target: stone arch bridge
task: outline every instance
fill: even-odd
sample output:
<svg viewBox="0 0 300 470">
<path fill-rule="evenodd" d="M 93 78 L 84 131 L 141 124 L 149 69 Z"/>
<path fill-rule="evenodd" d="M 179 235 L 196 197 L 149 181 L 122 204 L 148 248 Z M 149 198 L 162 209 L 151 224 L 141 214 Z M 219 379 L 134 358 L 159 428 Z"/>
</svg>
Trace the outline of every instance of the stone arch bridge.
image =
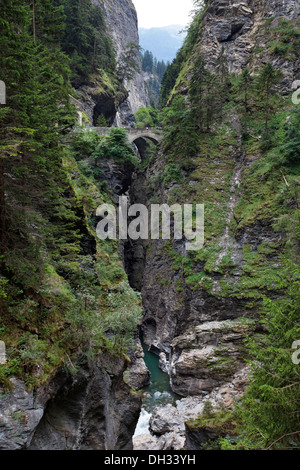
<svg viewBox="0 0 300 470">
<path fill-rule="evenodd" d="M 122 127 L 127 132 L 130 143 L 134 143 L 138 149 L 142 159 L 143 158 L 147 145 L 147 141 L 151 141 L 152 143 L 156 144 L 160 143 L 163 138 L 163 131 L 159 128 L 147 128 L 143 129 Z M 97 131 L 101 135 L 107 135 L 110 133 L 111 127 L 94 127 L 93 129 Z"/>
</svg>

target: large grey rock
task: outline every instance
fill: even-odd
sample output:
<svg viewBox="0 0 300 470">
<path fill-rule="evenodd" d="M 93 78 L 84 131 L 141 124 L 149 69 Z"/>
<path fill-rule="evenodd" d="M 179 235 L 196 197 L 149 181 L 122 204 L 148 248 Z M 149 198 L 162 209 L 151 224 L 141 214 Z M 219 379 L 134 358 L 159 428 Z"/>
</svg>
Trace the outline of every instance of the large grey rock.
<svg viewBox="0 0 300 470">
<path fill-rule="evenodd" d="M 137 436 L 133 438 L 133 448 L 138 451 L 141 450 L 151 451 L 158 450 L 179 450 L 184 448 L 185 442 L 185 437 L 184 433 L 180 434 L 177 430 L 165 433 L 159 437 L 149 434 L 145 434 Z"/>
<path fill-rule="evenodd" d="M 0 386 L 0 450 L 18 450 L 26 446 L 30 445 L 34 432 L 44 413 L 44 409 L 34 395 L 33 390 L 28 390 L 22 380 L 12 377 L 10 380 L 13 392 L 7 392 Z"/>
<path fill-rule="evenodd" d="M 244 359 L 245 340 L 247 335 L 251 335 L 256 326 L 253 321 L 245 319 L 208 322 L 190 329 L 182 335 L 175 338 L 171 344 L 172 348 L 171 367 L 171 382 L 173 391 L 182 396 L 199 395 L 204 391 L 211 391 L 216 388 L 229 381 L 231 377 L 245 366 Z"/>
<path fill-rule="evenodd" d="M 150 429 L 153 433 L 158 435 L 163 434 L 174 431 L 175 429 L 179 429 L 183 430 L 183 424 L 180 418 L 178 411 L 175 407 L 170 404 L 163 407 L 159 407 L 155 408 L 150 419 Z"/>
<path fill-rule="evenodd" d="M 159 445 L 159 438 L 150 434 L 142 434 L 133 438 L 133 448 L 135 451 L 144 450 L 148 451 L 157 450 L 162 450 L 162 449 Z"/>
<path fill-rule="evenodd" d="M 144 361 L 144 352 L 139 341 L 136 346 L 132 360 L 124 374 L 124 379 L 127 384 L 135 390 L 139 390 L 146 386 L 150 384 L 150 373 Z"/>
</svg>

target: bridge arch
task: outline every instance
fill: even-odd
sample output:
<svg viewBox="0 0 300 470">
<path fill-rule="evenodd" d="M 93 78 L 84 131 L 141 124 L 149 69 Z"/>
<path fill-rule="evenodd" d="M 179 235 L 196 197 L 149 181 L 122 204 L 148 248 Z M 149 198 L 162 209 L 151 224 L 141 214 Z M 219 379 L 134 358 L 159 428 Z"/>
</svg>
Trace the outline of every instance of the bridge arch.
<svg viewBox="0 0 300 470">
<path fill-rule="evenodd" d="M 161 130 L 154 128 L 146 128 L 142 129 L 134 128 L 126 129 L 128 134 L 129 141 L 137 147 L 141 159 L 145 158 L 145 155 L 148 143 L 151 142 L 157 145 L 161 141 L 163 136 Z"/>
<path fill-rule="evenodd" d="M 160 142 L 156 139 L 152 137 L 144 135 L 141 135 L 141 136 L 129 138 L 130 143 L 135 145 L 138 150 L 140 156 L 143 161 L 144 158 L 146 153 L 147 147 L 150 142 L 155 144 L 156 145 Z"/>
</svg>

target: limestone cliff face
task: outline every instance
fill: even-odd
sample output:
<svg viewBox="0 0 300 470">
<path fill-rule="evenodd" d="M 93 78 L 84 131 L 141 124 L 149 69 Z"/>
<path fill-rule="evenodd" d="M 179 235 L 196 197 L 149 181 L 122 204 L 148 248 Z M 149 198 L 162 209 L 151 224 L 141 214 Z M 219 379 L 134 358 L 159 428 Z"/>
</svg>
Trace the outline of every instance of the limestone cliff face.
<svg viewBox="0 0 300 470">
<path fill-rule="evenodd" d="M 131 0 L 93 0 L 93 3 L 98 4 L 102 7 L 105 13 L 107 26 L 108 30 L 111 35 L 116 52 L 117 60 L 126 49 L 126 46 L 130 43 L 139 44 L 138 23 L 137 14 L 134 6 Z M 127 126 L 133 123 L 132 116 L 141 106 L 147 106 L 150 102 L 144 78 L 142 72 L 136 74 L 133 80 L 125 84 L 129 94 L 128 98 L 118 107 L 115 124 L 122 126 Z M 137 59 L 140 65 L 140 58 Z"/>
<path fill-rule="evenodd" d="M 263 26 L 268 22 L 273 27 L 279 26 L 279 19 L 295 20 L 299 19 L 300 6 L 297 0 L 211 0 L 204 16 L 203 23 L 198 40 L 198 45 L 194 52 L 202 55 L 208 67 L 213 70 L 218 56 L 223 48 L 230 73 L 237 73 L 247 66 L 251 68 L 260 63 L 272 62 L 284 73 L 283 82 L 286 92 L 290 91 L 291 82 L 300 69 L 299 61 L 293 63 L 284 57 L 272 58 L 266 48 L 271 40 Z"/>
<path fill-rule="evenodd" d="M 85 78 L 82 84 L 76 88 L 78 96 L 79 103 L 75 102 L 79 110 L 83 112 L 87 121 L 83 125 L 96 126 L 99 116 L 104 116 L 108 126 L 127 127 L 133 126 L 134 121 L 133 114 L 142 106 L 146 106 L 151 103 L 148 94 L 146 82 L 142 73 L 140 57 L 138 55 L 137 60 L 141 71 L 135 74 L 134 78 L 129 82 L 123 84 L 117 83 L 101 71 Z M 107 33 L 110 35 L 116 55 L 117 62 L 129 43 L 139 44 L 138 23 L 136 10 L 131 0 L 91 0 L 93 4 L 99 6 L 104 13 Z"/>
</svg>

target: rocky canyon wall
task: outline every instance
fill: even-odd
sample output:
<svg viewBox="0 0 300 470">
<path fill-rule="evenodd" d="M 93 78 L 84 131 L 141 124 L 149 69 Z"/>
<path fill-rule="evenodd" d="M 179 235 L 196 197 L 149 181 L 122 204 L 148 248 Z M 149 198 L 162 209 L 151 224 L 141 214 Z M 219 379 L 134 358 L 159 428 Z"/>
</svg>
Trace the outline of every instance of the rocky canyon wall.
<svg viewBox="0 0 300 470">
<path fill-rule="evenodd" d="M 272 289 L 264 278 L 268 270 L 275 275 L 282 238 L 282 234 L 273 230 L 271 221 L 275 215 L 266 209 L 263 214 L 259 212 L 248 220 L 241 217 L 239 208 L 247 203 L 250 182 L 247 178 L 251 167 L 262 155 L 258 149 L 250 150 L 244 147 L 238 113 L 233 105 L 218 126 L 226 130 L 218 143 L 219 147 L 209 151 L 204 148 L 198 157 L 194 158 L 189 168 L 182 169 L 183 183 L 162 184 L 163 174 L 169 162 L 162 153 L 149 165 L 146 178 L 141 175 L 136 183 L 145 187 L 134 192 L 143 196 L 137 202 L 144 202 L 146 192 L 148 201 L 171 204 L 175 202 L 205 204 L 205 247 L 193 256 L 186 252 L 184 242 L 178 241 L 167 242 L 159 241 L 141 244 L 135 254 L 136 269 L 132 267 L 132 273 L 143 271 L 142 290 L 145 313 L 142 329 L 145 343 L 158 353 L 163 351 L 162 360 L 168 362 L 173 390 L 183 396 L 196 395 L 204 391 L 210 391 L 221 384 L 227 382 L 246 365 L 243 356 L 245 352 L 244 339 L 255 331 L 261 297 L 266 292 L 273 296 Z M 252 70 L 269 62 L 283 74 L 279 85 L 281 96 L 291 92 L 293 82 L 299 75 L 300 60 L 273 53 L 270 47 L 270 35 L 281 34 L 277 28 L 284 21 L 299 21 L 299 3 L 280 1 L 228 1 L 212 0 L 206 8 L 193 52 L 175 89 L 175 93 L 187 94 L 190 81 L 190 70 L 197 56 L 201 54 L 210 70 L 215 71 L 217 58 L 223 50 L 230 73 L 238 73 L 247 66 Z M 256 254 L 261 269 L 255 272 L 250 265 L 248 253 Z M 255 278 L 250 287 L 246 276 Z"/>
<path fill-rule="evenodd" d="M 63 369 L 56 372 L 48 383 L 35 390 L 27 388 L 22 380 L 12 377 L 11 382 L 12 392 L 6 393 L 1 389 L 2 394 L 0 408 L 1 417 L 0 430 L 0 450 L 18 450 L 22 449 L 39 450 L 127 450 L 132 448 L 132 437 L 140 411 L 141 399 L 137 394 L 131 393 L 130 387 L 124 382 L 123 377 L 128 364 L 124 359 L 112 357 L 107 353 L 92 361 L 84 359 L 84 363 L 74 374 Z"/>
<path fill-rule="evenodd" d="M 131 80 L 124 83 L 118 83 L 99 68 L 97 72 L 91 75 L 86 77 L 80 85 L 76 87 L 76 92 L 78 96 L 79 108 L 85 115 L 84 125 L 93 126 L 97 126 L 98 117 L 104 117 L 108 126 L 125 127 L 131 127 L 134 123 L 134 119 L 133 114 L 142 106 L 147 106 L 150 102 L 146 84 L 142 72 L 140 56 L 137 54 L 136 61 L 139 69 Z M 106 28 L 106 32 L 111 39 L 117 64 L 129 44 L 133 43 L 139 45 L 138 20 L 135 8 L 131 0 L 92 0 L 92 3 L 100 8 L 104 14 Z"/>
<path fill-rule="evenodd" d="M 92 0 L 102 7 L 105 13 L 107 26 L 112 38 L 118 60 L 126 48 L 129 43 L 134 43 L 139 45 L 138 20 L 135 8 L 131 0 Z M 140 70 L 131 81 L 125 83 L 125 87 L 128 89 L 129 95 L 127 99 L 119 106 L 115 124 L 119 126 L 127 126 L 133 124 L 132 116 L 141 106 L 147 106 L 150 102 L 145 81 L 142 72 L 140 57 L 138 55 L 137 60 Z"/>
</svg>

